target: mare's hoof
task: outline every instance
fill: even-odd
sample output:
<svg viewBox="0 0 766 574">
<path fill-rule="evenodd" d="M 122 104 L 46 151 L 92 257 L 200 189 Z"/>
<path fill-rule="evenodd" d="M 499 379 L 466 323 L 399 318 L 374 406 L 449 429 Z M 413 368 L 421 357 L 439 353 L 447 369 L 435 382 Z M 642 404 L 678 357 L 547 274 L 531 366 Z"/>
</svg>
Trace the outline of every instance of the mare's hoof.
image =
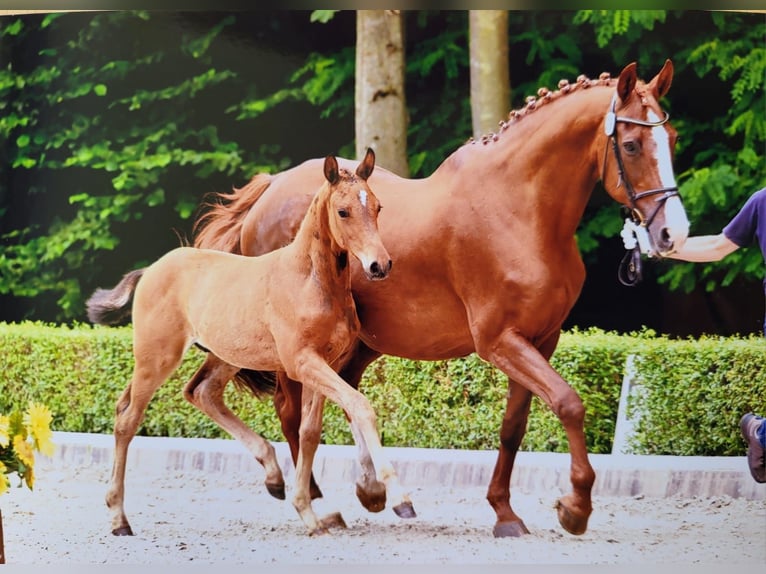
<svg viewBox="0 0 766 574">
<path fill-rule="evenodd" d="M 346 529 L 347 525 L 340 512 L 335 512 L 323 517 L 320 521 L 321 525 L 326 529 L 337 528 L 341 528 Z"/>
<path fill-rule="evenodd" d="M 584 516 L 575 514 L 566 504 L 565 498 L 557 501 L 555 507 L 557 510 L 559 522 L 564 529 L 571 534 L 576 535 L 580 535 L 586 532 L 590 512 Z"/>
<path fill-rule="evenodd" d="M 414 508 L 411 502 L 407 501 L 398 505 L 393 508 L 394 512 L 401 518 L 412 518 L 416 517 L 416 512 L 415 514 Z"/>
<path fill-rule="evenodd" d="M 363 507 L 370 512 L 375 513 L 382 511 L 386 505 L 386 489 L 384 484 L 379 481 L 375 481 L 370 487 L 365 489 L 358 482 L 356 485 L 356 495 Z"/>
<path fill-rule="evenodd" d="M 285 485 L 283 484 L 272 485 L 266 484 L 266 487 L 270 495 L 280 500 L 285 500 L 286 496 Z"/>
<path fill-rule="evenodd" d="M 134 534 L 130 526 L 129 525 L 123 526 L 112 530 L 112 534 L 115 536 L 133 536 Z"/>
<path fill-rule="evenodd" d="M 500 522 L 496 523 L 493 529 L 493 534 L 495 538 L 514 537 L 521 537 L 530 533 L 523 521 L 519 520 L 518 521 L 504 522 Z"/>
</svg>

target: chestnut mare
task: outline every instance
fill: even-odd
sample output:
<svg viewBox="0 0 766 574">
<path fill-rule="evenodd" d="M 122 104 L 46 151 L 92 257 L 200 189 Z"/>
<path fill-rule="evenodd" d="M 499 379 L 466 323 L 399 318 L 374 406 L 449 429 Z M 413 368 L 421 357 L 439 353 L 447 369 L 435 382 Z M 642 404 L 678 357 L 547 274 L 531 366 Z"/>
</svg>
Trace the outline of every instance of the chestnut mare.
<svg viewBox="0 0 766 574">
<path fill-rule="evenodd" d="M 132 309 L 135 366 L 131 381 L 117 402 L 115 428 L 115 459 L 106 503 L 110 509 L 113 535 L 131 535 L 132 531 L 123 507 L 127 450 L 153 394 L 177 368 L 192 343 L 208 351 L 207 359 L 184 388 L 184 397 L 246 446 L 266 470 L 266 485 L 272 496 L 285 498 L 284 480 L 272 445 L 250 429 L 219 400 L 227 383 L 242 369 L 284 371 L 289 378 L 302 382 L 305 413 L 299 432 L 300 453 L 296 467 L 296 490 L 293 503 L 312 534 L 324 532 L 329 526 L 344 524 L 337 512 L 320 521 L 311 507 L 310 482 L 312 462 L 320 439 L 324 397 L 329 397 L 344 409 L 359 432 L 389 495 L 399 502 L 394 510 L 402 517 L 414 516 L 413 508 L 381 446 L 374 412 L 366 398 L 339 378 L 337 371 L 358 335 L 360 326 L 350 288 L 349 252 L 359 260 L 362 275 L 371 281 L 387 278 L 392 262 L 379 237 L 377 222 L 380 203 L 365 181 L 374 169 L 374 152 L 370 150 L 354 172 L 340 169 L 334 156 L 326 157 L 324 167 L 326 182 L 316 194 L 292 244 L 256 258 L 188 247 L 174 249 L 147 268 L 130 272 L 113 290 L 97 290 L 87 303 L 89 317 L 94 323 L 109 324 Z"/>
<path fill-rule="evenodd" d="M 519 536 L 529 532 L 510 504 L 510 480 L 515 457 L 525 433 L 532 394 L 539 396 L 559 418 L 568 435 L 573 491 L 557 501 L 558 518 L 564 529 L 573 534 L 585 533 L 592 509 L 591 490 L 596 476 L 589 461 L 584 432 L 584 406 L 578 395 L 549 364 L 563 324 L 580 293 L 586 272 L 574 236 L 592 191 L 600 179 L 611 198 L 630 209 L 639 226 L 649 234 L 650 256 L 665 256 L 687 239 L 689 224 L 677 188 L 671 163 L 677 135 L 658 102 L 671 86 L 673 67 L 669 60 L 648 84 L 638 78 L 635 62 L 626 66 L 615 81 L 604 72 L 596 81 L 582 76 L 573 85 L 563 79 L 555 92 L 543 88 L 519 111 L 512 111 L 497 133 L 459 147 L 426 179 L 405 179 L 378 167 L 369 180 L 386 206 L 379 220 L 381 236 L 398 266 L 388 281 L 367 283 L 357 267 L 352 269 L 352 291 L 361 323 L 358 345 L 339 375 L 356 388 L 367 365 L 383 354 L 419 360 L 443 360 L 475 353 L 508 375 L 509 386 L 496 466 L 486 496 L 496 513 L 495 536 Z M 219 197 L 195 224 L 196 246 L 258 256 L 291 241 L 318 182 L 315 159 L 279 173 L 257 175 L 244 187 Z M 300 416 L 300 388 L 281 375 L 274 400 L 287 439 L 295 455 Z M 385 505 L 384 493 L 375 479 L 367 456 L 356 491 L 363 504 L 374 511 Z M 357 163 L 343 159 L 340 164 L 352 167 Z M 312 482 L 312 496 L 322 495 Z"/>
</svg>

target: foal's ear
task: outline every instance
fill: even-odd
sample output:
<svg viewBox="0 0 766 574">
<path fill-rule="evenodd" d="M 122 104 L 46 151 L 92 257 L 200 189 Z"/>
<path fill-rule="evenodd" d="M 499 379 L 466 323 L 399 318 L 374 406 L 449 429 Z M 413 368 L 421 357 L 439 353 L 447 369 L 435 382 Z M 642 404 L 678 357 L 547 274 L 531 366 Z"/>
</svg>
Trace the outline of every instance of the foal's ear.
<svg viewBox="0 0 766 574">
<path fill-rule="evenodd" d="M 617 86 L 617 94 L 623 104 L 627 103 L 632 94 L 637 82 L 637 62 L 632 62 L 625 67 L 620 74 Z"/>
<path fill-rule="evenodd" d="M 357 168 L 356 173 L 361 179 L 366 181 L 372 173 L 374 169 L 375 165 L 375 154 L 372 148 L 368 147 L 367 151 L 363 160 Z"/>
<path fill-rule="evenodd" d="M 328 155 L 325 159 L 324 166 L 324 173 L 325 177 L 330 184 L 334 185 L 340 180 L 338 165 L 336 158 L 332 155 Z"/>
<path fill-rule="evenodd" d="M 655 97 L 658 100 L 667 93 L 671 85 L 674 72 L 674 68 L 670 59 L 667 59 L 662 69 L 652 80 L 649 84 L 648 87 Z"/>
</svg>

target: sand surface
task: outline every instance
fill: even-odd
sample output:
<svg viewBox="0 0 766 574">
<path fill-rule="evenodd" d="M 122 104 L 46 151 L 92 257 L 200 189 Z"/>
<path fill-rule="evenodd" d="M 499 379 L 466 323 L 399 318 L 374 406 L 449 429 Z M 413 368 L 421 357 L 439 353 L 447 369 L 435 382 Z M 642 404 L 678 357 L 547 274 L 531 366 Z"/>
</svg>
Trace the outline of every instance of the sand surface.
<svg viewBox="0 0 766 574">
<path fill-rule="evenodd" d="M 589 532 L 577 538 L 559 527 L 553 505 L 560 492 L 513 492 L 514 508 L 524 519 L 532 534 L 520 539 L 493 539 L 494 515 L 485 499 L 485 488 L 412 488 L 411 494 L 418 518 L 401 520 L 389 509 L 371 515 L 356 502 L 353 484 L 338 482 L 322 484 L 326 496 L 315 504 L 320 515 L 339 509 L 349 526 L 324 537 L 309 537 L 290 501 L 290 482 L 286 502 L 269 497 L 259 478 L 238 474 L 227 477 L 196 471 L 176 472 L 170 475 L 145 469 L 128 473 L 125 506 L 136 536 L 115 538 L 109 531 L 109 519 L 104 500 L 109 473 L 105 465 L 62 468 L 41 466 L 35 492 L 15 488 L 1 498 L 7 564 L 410 564 L 634 564 L 638 563 L 685 564 L 766 564 L 766 502 L 722 497 L 705 498 L 595 497 Z"/>
</svg>

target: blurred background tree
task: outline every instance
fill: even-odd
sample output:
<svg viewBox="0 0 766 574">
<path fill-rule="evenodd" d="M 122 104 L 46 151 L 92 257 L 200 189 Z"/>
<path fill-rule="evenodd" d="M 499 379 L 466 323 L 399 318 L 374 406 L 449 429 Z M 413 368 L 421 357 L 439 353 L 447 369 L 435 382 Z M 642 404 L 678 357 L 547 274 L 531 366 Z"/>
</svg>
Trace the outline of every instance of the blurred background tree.
<svg viewBox="0 0 766 574">
<path fill-rule="evenodd" d="M 83 301 L 96 286 L 111 286 L 128 269 L 145 265 L 189 236 L 195 212 L 206 193 L 243 185 L 256 171 L 278 171 L 312 157 L 334 154 L 356 156 L 355 127 L 356 12 L 352 11 L 258 11 L 250 12 L 115 12 L 20 15 L 0 17 L 0 319 L 83 320 Z M 640 73 L 650 78 L 669 57 L 677 72 L 664 103 L 680 136 L 674 165 L 694 234 L 717 232 L 752 192 L 766 185 L 764 162 L 766 135 L 766 21 L 763 14 L 698 11 L 509 11 L 507 22 L 511 107 L 518 107 L 541 86 L 555 87 L 559 79 L 619 72 L 629 61 L 637 61 Z M 595 191 L 577 235 L 589 270 L 585 288 L 567 324 L 628 331 L 644 325 L 673 334 L 756 332 L 761 328 L 764 265 L 757 248 L 741 250 L 718 264 L 698 265 L 660 261 L 646 265 L 644 283 L 629 289 L 616 282 L 616 267 L 622 253 L 620 209 L 599 189 Z M 412 178 L 427 175 L 472 134 L 469 11 L 402 11 L 408 133 L 405 145 Z"/>
</svg>

